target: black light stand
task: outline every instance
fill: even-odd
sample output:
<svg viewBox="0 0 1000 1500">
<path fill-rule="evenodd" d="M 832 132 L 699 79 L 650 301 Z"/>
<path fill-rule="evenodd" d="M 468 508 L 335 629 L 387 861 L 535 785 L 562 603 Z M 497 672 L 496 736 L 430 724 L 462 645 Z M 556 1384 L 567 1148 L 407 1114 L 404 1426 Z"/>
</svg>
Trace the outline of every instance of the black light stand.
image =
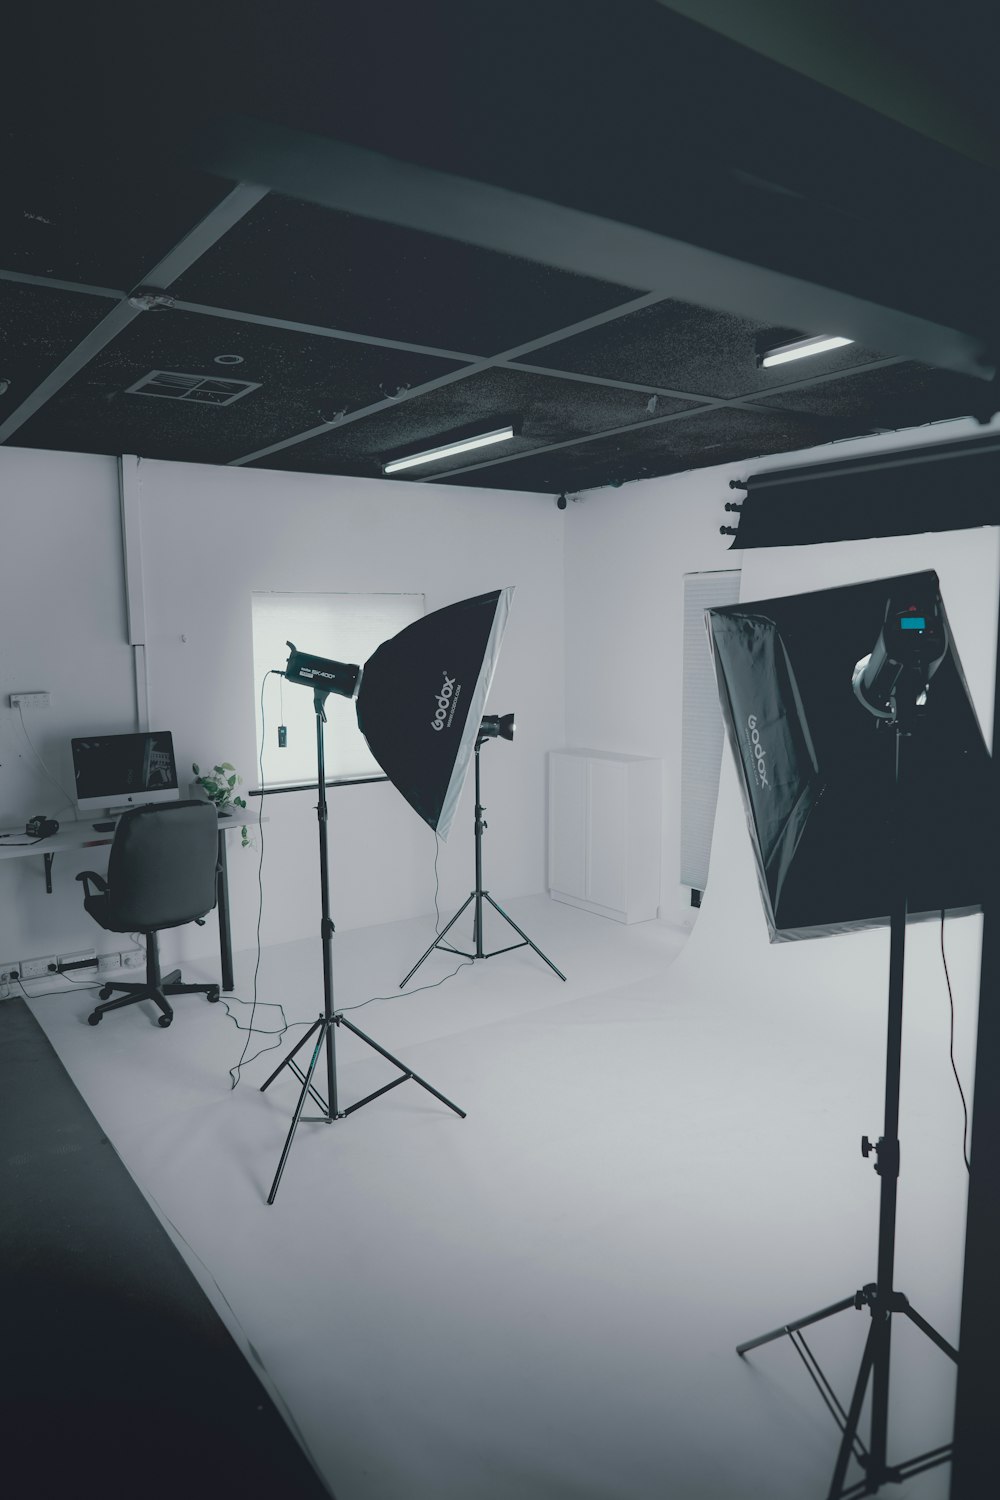
<svg viewBox="0 0 1000 1500">
<path fill-rule="evenodd" d="M 327 1123 L 342 1119 L 405 1081 L 413 1080 L 463 1119 L 464 1112 L 333 1008 L 332 957 L 333 924 L 330 914 L 326 787 L 324 745 L 325 704 L 329 691 L 316 687 L 314 691 L 318 776 L 318 817 L 322 915 L 321 930 L 323 953 L 324 1010 L 292 1051 L 261 1086 L 263 1093 L 285 1068 L 289 1068 L 302 1086 L 267 1202 L 273 1204 L 299 1121 Z M 399 1069 L 401 1074 L 382 1087 L 342 1110 L 338 1109 L 334 1029 L 342 1025 Z M 313 1075 L 325 1044 L 327 1095 L 325 1100 L 313 1083 Z M 297 1054 L 314 1035 L 315 1041 L 307 1070 L 303 1073 L 295 1059 Z M 322 1112 L 319 1116 L 304 1117 L 302 1113 L 308 1095 L 318 1104 Z"/>
<path fill-rule="evenodd" d="M 513 715 L 484 717 L 475 745 L 475 889 L 401 982 L 399 988 L 403 989 L 426 959 L 437 948 L 470 959 L 490 958 L 527 945 L 565 982 L 566 977 L 482 887 L 482 835 L 487 826 L 483 816 L 485 809 L 481 803 L 480 752 L 485 741 L 497 735 L 511 740 L 514 730 Z M 483 946 L 483 905 L 484 899 L 523 940 L 487 954 Z M 474 922 L 473 937 L 475 953 L 467 953 L 443 942 L 446 935 L 472 903 L 474 903 Z"/>
<path fill-rule="evenodd" d="M 900 1163 L 899 1122 L 904 961 L 907 909 L 906 817 L 903 803 L 902 744 L 918 727 L 920 709 L 916 705 L 917 693 L 896 691 L 903 674 L 897 672 L 888 713 L 872 709 L 895 730 L 895 766 L 893 852 L 893 895 L 890 916 L 890 950 L 884 1132 L 876 1144 L 862 1137 L 862 1155 L 876 1154 L 875 1171 L 881 1176 L 877 1278 L 843 1300 L 738 1346 L 739 1356 L 787 1334 L 841 1430 L 842 1436 L 827 1500 L 847 1500 L 875 1493 L 884 1482 L 896 1483 L 950 1460 L 952 1446 L 949 1442 L 896 1465 L 887 1462 L 891 1321 L 894 1313 L 903 1313 L 940 1349 L 957 1363 L 959 1352 L 910 1305 L 905 1295 L 893 1289 L 897 1184 Z M 859 1309 L 870 1308 L 871 1322 L 849 1408 L 844 1410 L 801 1332 L 805 1328 L 852 1307 Z M 870 1447 L 866 1448 L 857 1433 L 869 1378 L 872 1382 Z M 853 1484 L 845 1485 L 846 1470 L 853 1452 L 865 1475 Z"/>
</svg>

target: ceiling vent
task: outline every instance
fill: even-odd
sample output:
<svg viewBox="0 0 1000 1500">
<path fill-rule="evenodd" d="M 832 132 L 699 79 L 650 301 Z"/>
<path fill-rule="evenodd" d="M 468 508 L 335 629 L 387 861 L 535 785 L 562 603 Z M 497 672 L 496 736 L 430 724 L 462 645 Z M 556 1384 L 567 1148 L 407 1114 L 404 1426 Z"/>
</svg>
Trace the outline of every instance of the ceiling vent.
<svg viewBox="0 0 1000 1500">
<path fill-rule="evenodd" d="M 230 405 L 239 398 L 260 387 L 260 383 L 249 382 L 211 376 L 159 371 L 154 370 L 127 389 L 126 393 L 194 402 L 216 406 Z"/>
</svg>

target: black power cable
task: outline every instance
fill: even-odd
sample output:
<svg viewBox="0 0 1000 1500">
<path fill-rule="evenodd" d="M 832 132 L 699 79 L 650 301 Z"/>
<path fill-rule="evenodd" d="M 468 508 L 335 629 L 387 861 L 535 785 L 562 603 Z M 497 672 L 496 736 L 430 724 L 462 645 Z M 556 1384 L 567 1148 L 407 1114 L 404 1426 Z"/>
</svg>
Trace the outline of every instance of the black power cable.
<svg viewBox="0 0 1000 1500">
<path fill-rule="evenodd" d="M 940 948 L 948 992 L 950 1009 L 950 1029 L 949 1054 L 951 1065 L 961 1100 L 964 1120 L 963 1135 L 963 1156 L 967 1171 L 972 1173 L 967 1149 L 969 1120 L 967 1103 L 955 1062 L 954 1053 L 955 1011 L 953 995 L 945 950 L 944 936 L 945 922 L 945 910 L 941 909 Z"/>
</svg>

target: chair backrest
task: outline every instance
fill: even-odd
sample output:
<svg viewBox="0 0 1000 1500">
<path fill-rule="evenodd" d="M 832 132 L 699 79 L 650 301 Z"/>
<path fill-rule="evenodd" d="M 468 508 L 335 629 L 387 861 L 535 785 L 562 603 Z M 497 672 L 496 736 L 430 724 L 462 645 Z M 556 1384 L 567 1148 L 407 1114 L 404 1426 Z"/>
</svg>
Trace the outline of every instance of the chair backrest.
<svg viewBox="0 0 1000 1500">
<path fill-rule="evenodd" d="M 120 816 L 108 863 L 109 907 L 120 930 L 152 931 L 183 924 L 203 916 L 215 906 L 218 856 L 218 821 L 215 805 L 204 801 L 179 801 L 130 810 Z"/>
</svg>

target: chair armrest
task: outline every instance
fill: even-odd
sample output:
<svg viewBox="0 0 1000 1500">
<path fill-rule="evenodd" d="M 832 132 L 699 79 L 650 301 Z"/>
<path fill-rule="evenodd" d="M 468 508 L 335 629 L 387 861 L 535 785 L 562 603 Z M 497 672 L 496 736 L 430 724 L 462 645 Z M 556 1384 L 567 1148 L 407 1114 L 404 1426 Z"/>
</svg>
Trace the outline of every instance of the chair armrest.
<svg viewBox="0 0 1000 1500">
<path fill-rule="evenodd" d="M 85 897 L 89 898 L 92 895 L 89 882 L 93 882 L 101 893 L 106 893 L 109 889 L 107 881 L 103 876 L 96 872 L 92 871 L 86 871 L 77 873 L 76 880 L 84 882 L 85 891 Z"/>
</svg>

